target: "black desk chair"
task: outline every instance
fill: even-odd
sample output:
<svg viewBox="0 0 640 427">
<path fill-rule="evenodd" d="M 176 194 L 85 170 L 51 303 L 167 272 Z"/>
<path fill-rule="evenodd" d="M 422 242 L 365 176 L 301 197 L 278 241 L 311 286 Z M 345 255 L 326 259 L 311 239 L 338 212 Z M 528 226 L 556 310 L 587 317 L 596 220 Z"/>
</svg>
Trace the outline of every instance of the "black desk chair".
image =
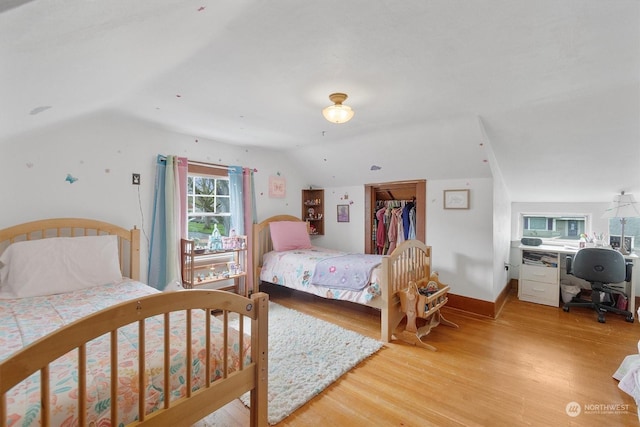
<svg viewBox="0 0 640 427">
<path fill-rule="evenodd" d="M 614 294 L 627 296 L 623 291 L 609 284 L 631 281 L 632 262 L 626 260 L 621 253 L 611 249 L 599 248 L 582 248 L 573 257 L 568 256 L 566 260 L 566 272 L 591 283 L 591 301 L 575 298 L 570 302 L 564 304 L 563 311 L 568 312 L 571 307 L 589 307 L 595 309 L 598 314 L 598 320 L 601 324 L 605 322 L 604 312 L 612 312 L 624 315 L 629 323 L 634 321 L 633 313 L 620 309 L 615 306 Z M 608 301 L 602 301 L 601 292 L 609 295 Z"/>
</svg>

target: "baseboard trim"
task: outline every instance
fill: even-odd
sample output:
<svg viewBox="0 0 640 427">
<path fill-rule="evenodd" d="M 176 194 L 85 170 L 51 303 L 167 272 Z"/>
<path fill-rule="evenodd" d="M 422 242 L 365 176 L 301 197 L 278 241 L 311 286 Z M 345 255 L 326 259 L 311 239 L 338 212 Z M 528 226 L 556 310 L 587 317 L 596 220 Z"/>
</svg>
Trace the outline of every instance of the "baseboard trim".
<svg viewBox="0 0 640 427">
<path fill-rule="evenodd" d="M 480 315 L 485 317 L 489 317 L 494 319 L 498 317 L 514 285 L 514 281 L 510 280 L 503 289 L 494 302 L 488 301 L 457 295 L 450 292 L 448 295 L 449 300 L 446 307 L 452 308 Z"/>
<path fill-rule="evenodd" d="M 518 279 L 511 279 L 498 296 L 495 302 L 481 300 L 449 293 L 448 294 L 449 300 L 446 307 L 452 308 L 486 317 L 495 318 L 499 317 L 500 313 L 504 306 L 508 296 L 512 289 L 518 290 Z M 640 297 L 635 297 L 636 304 L 635 305 L 637 311 L 640 306 Z M 632 315 L 640 318 L 637 312 Z M 564 304 L 560 301 L 560 307 Z"/>
</svg>

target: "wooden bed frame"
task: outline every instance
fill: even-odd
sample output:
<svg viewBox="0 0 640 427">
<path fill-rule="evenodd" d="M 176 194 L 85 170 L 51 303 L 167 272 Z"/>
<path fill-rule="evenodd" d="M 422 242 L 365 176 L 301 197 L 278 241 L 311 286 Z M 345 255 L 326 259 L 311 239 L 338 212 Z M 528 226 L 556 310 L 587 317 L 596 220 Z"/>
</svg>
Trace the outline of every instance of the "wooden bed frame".
<svg viewBox="0 0 640 427">
<path fill-rule="evenodd" d="M 426 279 L 437 280 L 437 274 L 431 275 L 431 247 L 417 240 L 407 240 L 398 245 L 392 254 L 383 257 L 381 266 L 382 270 L 381 296 L 373 299 L 371 306 L 381 310 L 381 341 L 390 342 L 398 326 L 403 319 L 405 315 L 401 308 L 398 292 L 407 288 L 409 281 L 421 282 Z M 277 221 L 301 221 L 298 217 L 287 215 L 278 215 L 269 218 L 253 226 L 253 259 L 256 266 L 254 285 L 254 292 L 259 291 L 260 277 L 260 272 L 262 265 L 262 255 L 273 250 L 270 234 L 269 223 Z"/>
<path fill-rule="evenodd" d="M 139 420 L 128 425 L 191 425 L 246 392 L 250 392 L 250 421 L 252 426 L 267 426 L 267 361 L 268 294 L 254 293 L 251 299 L 227 292 L 214 290 L 184 290 L 151 295 L 118 304 L 76 321 L 36 341 L 0 363 L 0 423 L 7 424 L 6 392 L 38 370 L 45 381 L 41 381 L 41 425 L 50 426 L 49 377 L 49 364 L 66 353 L 78 349 L 78 391 L 80 408 L 77 413 L 79 425 L 87 425 L 86 414 L 87 393 L 86 376 L 86 344 L 93 339 L 108 333 L 111 337 L 111 366 L 117 365 L 117 329 L 132 323 L 137 323 L 140 331 L 138 341 L 141 354 L 145 354 L 144 319 L 163 314 L 165 323 L 164 366 L 165 384 L 169 382 L 170 343 L 169 334 L 169 312 L 185 311 L 187 319 L 185 331 L 186 342 L 191 342 L 191 311 L 198 309 L 222 311 L 226 344 L 227 340 L 229 313 L 239 313 L 241 331 L 244 315 L 251 320 L 251 363 L 228 375 L 227 365 L 223 367 L 224 377 L 211 382 L 211 378 L 206 378 L 206 386 L 196 391 L 191 390 L 191 367 L 187 362 L 187 395 L 177 400 L 162 402 L 163 407 L 149 414 L 145 413 L 144 376 L 140 375 L 138 387 L 139 399 Z M 139 278 L 139 229 L 127 230 L 114 225 L 89 219 L 65 218 L 31 222 L 0 230 L 0 253 L 12 242 L 53 237 L 118 234 L 121 252 L 121 266 L 127 266 L 132 279 Z M 117 369 L 112 369 L 111 390 L 111 402 L 117 402 Z M 211 362 L 208 351 L 205 360 L 205 371 L 209 377 Z M 117 420 L 117 403 L 111 406 L 111 420 Z M 211 327 L 210 317 L 206 316 L 206 331 Z M 191 346 L 186 346 L 187 357 L 191 357 Z M 145 359 L 140 357 L 139 366 L 144 367 Z M 240 349 L 244 337 L 240 336 Z M 228 359 L 225 348 L 225 365 Z"/>
</svg>

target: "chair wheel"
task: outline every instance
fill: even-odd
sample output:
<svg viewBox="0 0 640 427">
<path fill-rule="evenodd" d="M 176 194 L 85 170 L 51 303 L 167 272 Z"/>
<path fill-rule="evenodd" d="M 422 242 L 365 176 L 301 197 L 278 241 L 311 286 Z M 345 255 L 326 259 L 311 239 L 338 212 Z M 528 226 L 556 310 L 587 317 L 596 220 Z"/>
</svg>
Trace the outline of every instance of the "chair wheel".
<svg viewBox="0 0 640 427">
<path fill-rule="evenodd" d="M 633 323 L 634 321 L 634 316 L 632 315 L 628 315 L 630 316 L 627 316 L 625 320 L 628 322 Z"/>
<path fill-rule="evenodd" d="M 569 312 L 570 308 L 567 306 L 563 306 L 563 311 L 568 312 Z"/>
<path fill-rule="evenodd" d="M 598 314 L 598 322 L 601 323 L 605 323 L 605 319 L 604 314 Z"/>
</svg>

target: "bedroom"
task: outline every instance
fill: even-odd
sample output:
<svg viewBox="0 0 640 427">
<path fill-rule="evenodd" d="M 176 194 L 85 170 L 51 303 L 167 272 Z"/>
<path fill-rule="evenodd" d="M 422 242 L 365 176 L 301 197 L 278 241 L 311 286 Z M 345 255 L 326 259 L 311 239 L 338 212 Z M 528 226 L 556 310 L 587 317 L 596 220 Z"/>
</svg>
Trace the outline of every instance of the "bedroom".
<svg viewBox="0 0 640 427">
<path fill-rule="evenodd" d="M 338 205 L 346 194 L 352 203 L 350 223 L 329 222 L 318 243 L 360 252 L 364 241 L 364 184 L 410 179 L 427 179 L 427 241 L 434 249 L 434 265 L 445 282 L 457 285 L 454 293 L 498 310 L 494 305 L 516 271 L 503 269 L 510 262 L 516 215 L 525 210 L 591 213 L 595 219 L 620 190 L 640 194 L 638 103 L 638 2 L 583 1 L 542 3 L 489 1 L 473 6 L 443 2 L 408 3 L 401 9 L 383 1 L 365 11 L 335 2 L 314 10 L 284 2 L 268 7 L 246 2 L 155 2 L 153 7 L 115 3 L 107 10 L 100 2 L 15 0 L 0 5 L 3 100 L 0 120 L 2 228 L 37 218 L 73 216 L 95 218 L 148 231 L 153 194 L 154 164 L 156 154 L 176 154 L 211 163 L 236 164 L 255 168 L 258 218 L 284 213 L 299 215 L 300 190 L 314 184 L 325 189 L 327 206 Z M 320 113 L 332 91 L 345 90 L 356 113 L 352 121 L 341 126 L 325 123 Z M 471 210 L 452 213 L 441 209 L 442 190 L 470 188 Z M 274 174 L 286 178 L 286 198 L 268 197 L 268 178 Z M 381 64 L 370 45 L 361 46 L 360 38 L 379 43 L 389 38 L 383 53 L 389 60 Z M 398 26 L 413 7 L 417 12 L 403 33 Z M 332 29 L 348 41 L 319 40 Z M 131 173 L 141 173 L 141 186 L 131 186 Z M 146 246 L 142 245 L 142 272 L 146 272 Z M 417 48 L 426 61 L 411 61 Z M 420 40 L 434 40 L 433 46 L 425 46 Z M 392 116 L 383 105 L 399 112 Z M 78 181 L 64 181 L 68 173 Z M 227 107 L 229 116 L 217 116 Z"/>
</svg>

